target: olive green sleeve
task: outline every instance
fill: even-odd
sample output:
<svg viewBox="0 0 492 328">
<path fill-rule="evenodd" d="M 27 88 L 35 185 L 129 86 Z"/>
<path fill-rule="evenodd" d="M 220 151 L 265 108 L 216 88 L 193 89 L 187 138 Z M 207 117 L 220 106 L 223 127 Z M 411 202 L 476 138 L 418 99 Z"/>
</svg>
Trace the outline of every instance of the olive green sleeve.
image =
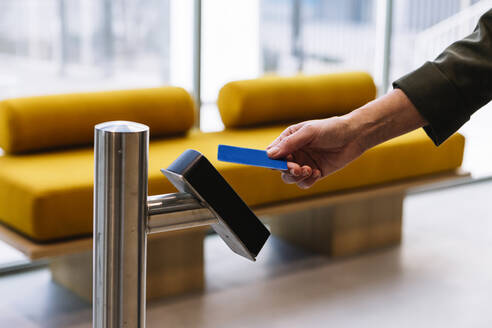
<svg viewBox="0 0 492 328">
<path fill-rule="evenodd" d="M 427 62 L 419 68 L 395 81 L 393 86 L 402 90 L 429 124 L 424 129 L 435 144 L 439 145 L 460 128 L 463 124 L 467 122 L 472 114 L 492 99 L 492 10 L 490 10 L 481 17 L 477 26 L 472 34 L 448 47 L 433 62 Z"/>
</svg>

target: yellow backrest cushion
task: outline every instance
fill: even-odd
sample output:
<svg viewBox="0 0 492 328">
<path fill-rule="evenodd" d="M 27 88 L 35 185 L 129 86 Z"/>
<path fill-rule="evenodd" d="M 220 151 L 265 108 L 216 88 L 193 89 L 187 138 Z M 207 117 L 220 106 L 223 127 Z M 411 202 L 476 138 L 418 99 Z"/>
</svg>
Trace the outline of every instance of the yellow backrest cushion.
<svg viewBox="0 0 492 328">
<path fill-rule="evenodd" d="M 354 109 L 363 105 L 376 97 L 376 88 L 372 77 L 364 72 L 348 72 L 313 76 L 277 77 L 266 77 L 250 80 L 234 81 L 226 84 L 219 92 L 218 105 L 224 125 L 228 128 L 278 122 L 284 122 L 320 118 L 348 113 Z"/>
<path fill-rule="evenodd" d="M 86 93 L 55 95 L 25 98 L 9 99 L 0 102 L 0 146 L 8 153 L 17 153 L 52 148 L 89 144 L 93 142 L 94 125 L 105 121 L 120 120 L 138 121 L 149 126 L 154 137 L 183 133 L 192 127 L 194 123 L 194 103 L 192 97 L 184 89 L 176 87 L 162 87 L 158 88 Z"/>
</svg>

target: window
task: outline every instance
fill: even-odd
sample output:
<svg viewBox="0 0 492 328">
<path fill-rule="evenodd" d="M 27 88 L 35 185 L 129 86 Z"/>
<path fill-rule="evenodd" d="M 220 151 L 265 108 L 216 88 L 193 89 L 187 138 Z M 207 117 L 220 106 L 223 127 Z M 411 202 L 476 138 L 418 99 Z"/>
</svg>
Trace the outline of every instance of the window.
<svg viewBox="0 0 492 328">
<path fill-rule="evenodd" d="M 391 81 L 432 59 L 447 45 L 472 31 L 480 15 L 492 6 L 491 0 L 235 0 L 2 0 L 0 6 L 0 98 L 56 93 L 158 86 L 168 84 L 181 86 L 191 92 L 199 85 L 201 92 L 201 128 L 205 131 L 221 130 L 223 126 L 216 105 L 217 94 L 223 85 L 232 80 L 254 78 L 264 74 L 292 75 L 301 72 L 311 74 L 345 70 L 365 70 L 372 74 L 381 92 L 388 86 L 382 81 Z M 489 126 L 492 121 L 492 109 L 479 112 L 463 130 L 468 137 L 465 163 L 474 173 L 491 175 L 492 149 L 487 142 L 490 138 Z M 389 21 L 384 19 L 385 3 L 394 3 Z M 391 36 L 391 54 L 384 54 L 385 38 Z M 390 63 L 389 76 L 385 78 L 383 66 Z M 386 21 L 394 23 L 388 26 L 391 33 L 385 33 Z M 11 260 L 1 253 L 0 263 Z M 196 19 L 201 12 L 201 25 Z M 201 40 L 200 50 L 194 46 Z M 200 59 L 200 65 L 194 64 L 196 58 Z"/>
<path fill-rule="evenodd" d="M 5 0 L 0 3 L 0 54 L 2 61 L 0 68 L 0 98 L 16 96 L 77 91 L 156 86 L 170 82 L 170 0 L 152 0 L 146 1 L 122 0 Z"/>
<path fill-rule="evenodd" d="M 427 61 L 435 59 L 444 49 L 452 43 L 472 33 L 480 16 L 492 7 L 492 1 L 488 0 L 477 1 L 461 0 L 395 0 L 393 23 L 391 63 L 391 81 L 415 69 Z M 492 175 L 492 149 L 490 145 L 491 136 L 489 127 L 492 120 L 492 105 L 488 104 L 485 108 L 473 115 L 470 121 L 459 131 L 467 137 L 465 155 L 463 167 L 477 177 L 483 177 Z"/>
</svg>

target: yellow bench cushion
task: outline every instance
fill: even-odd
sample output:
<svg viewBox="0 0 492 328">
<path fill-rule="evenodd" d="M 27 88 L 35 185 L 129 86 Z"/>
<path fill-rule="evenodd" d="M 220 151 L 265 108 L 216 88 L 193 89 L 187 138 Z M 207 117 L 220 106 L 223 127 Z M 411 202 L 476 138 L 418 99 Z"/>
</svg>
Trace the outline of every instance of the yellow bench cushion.
<svg viewBox="0 0 492 328">
<path fill-rule="evenodd" d="M 275 126 L 255 129 L 233 130 L 211 133 L 192 132 L 186 137 L 152 141 L 150 146 L 149 195 L 176 191 L 158 170 L 166 167 L 187 148 L 192 148 L 203 152 L 245 201 L 251 206 L 286 200 L 334 191 L 376 184 L 409 177 L 454 169 L 461 165 L 465 139 L 457 133 L 437 149 L 421 129 L 382 144 L 370 150 L 345 168 L 318 183 L 312 189 L 302 190 L 293 185 L 287 185 L 282 182 L 278 172 L 265 169 L 220 162 L 216 160 L 218 143 L 259 148 L 265 148 L 286 126 Z M 0 156 L 0 221 L 35 240 L 46 241 L 90 234 L 92 230 L 93 149 L 72 150 L 34 154 Z"/>
<path fill-rule="evenodd" d="M 376 87 L 372 78 L 367 72 L 343 72 L 320 75 L 299 75 L 291 77 L 270 76 L 256 79 L 235 81 L 229 82 L 220 89 L 217 103 L 223 123 L 228 128 L 250 126 L 278 122 L 289 122 L 328 117 L 347 113 L 376 98 Z"/>
<path fill-rule="evenodd" d="M 10 99 L 0 101 L 0 147 L 8 153 L 20 153 L 47 149 L 52 148 L 92 144 L 94 136 L 94 125 L 107 121 L 118 120 L 138 121 L 149 126 L 154 137 L 184 133 L 192 127 L 194 122 L 194 101 L 188 92 L 181 88 L 168 86 L 157 88 L 111 91 L 55 95 Z"/>
</svg>

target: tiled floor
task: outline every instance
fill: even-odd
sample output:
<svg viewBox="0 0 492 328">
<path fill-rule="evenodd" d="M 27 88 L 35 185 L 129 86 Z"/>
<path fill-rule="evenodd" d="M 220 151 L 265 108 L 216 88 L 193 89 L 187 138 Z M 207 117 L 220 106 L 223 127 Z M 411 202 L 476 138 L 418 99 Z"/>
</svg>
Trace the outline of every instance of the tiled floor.
<svg viewBox="0 0 492 328">
<path fill-rule="evenodd" d="M 211 237 L 206 241 L 207 273 L 208 289 L 206 293 L 153 303 L 148 306 L 148 327 L 396 327 L 492 327 L 492 201 L 492 181 L 434 192 L 420 193 L 408 197 L 405 204 L 404 239 L 402 246 L 367 255 L 333 262 L 322 256 L 307 253 L 272 238 L 256 263 L 248 262 L 230 252 L 217 237 Z M 38 270 L 19 274 L 0 277 L 0 327 L 90 327 L 91 306 L 50 281 L 49 271 Z"/>
</svg>

